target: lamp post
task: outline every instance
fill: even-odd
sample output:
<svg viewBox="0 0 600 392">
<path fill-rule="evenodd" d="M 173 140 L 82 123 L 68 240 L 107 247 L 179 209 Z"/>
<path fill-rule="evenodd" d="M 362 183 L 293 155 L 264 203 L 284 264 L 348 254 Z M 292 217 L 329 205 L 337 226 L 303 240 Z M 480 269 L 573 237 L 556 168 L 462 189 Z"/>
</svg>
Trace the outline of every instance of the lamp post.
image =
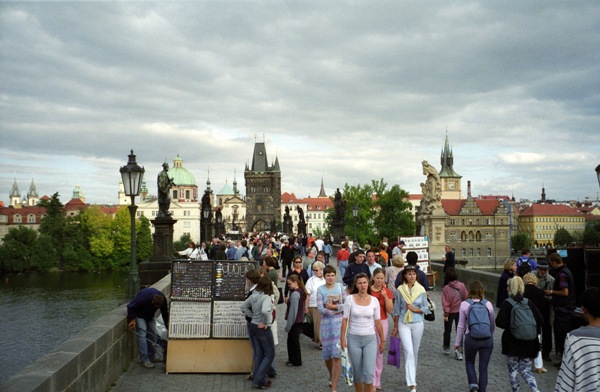
<svg viewBox="0 0 600 392">
<path fill-rule="evenodd" d="M 600 187 L 600 163 L 595 169 L 597 176 L 599 184 Z"/>
<path fill-rule="evenodd" d="M 203 209 L 203 215 L 205 222 L 205 242 L 207 242 L 207 250 L 208 248 L 208 240 L 209 242 L 208 235 L 208 219 L 210 212 L 210 207 L 207 205 L 205 205 Z"/>
<path fill-rule="evenodd" d="M 354 226 L 354 242 L 357 242 L 357 222 L 358 210 L 358 206 L 356 205 L 355 204 L 353 208 Z"/>
<path fill-rule="evenodd" d="M 135 215 L 138 207 L 135 204 L 135 196 L 140 194 L 142 181 L 145 169 L 137 164 L 136 160 L 136 156 L 131 149 L 127 165 L 120 168 L 121 175 L 125 194 L 131 198 L 131 204 L 129 207 L 131 223 L 131 254 L 127 296 L 132 300 L 140 288 L 140 281 L 137 264 L 136 255 L 136 232 Z"/>
</svg>

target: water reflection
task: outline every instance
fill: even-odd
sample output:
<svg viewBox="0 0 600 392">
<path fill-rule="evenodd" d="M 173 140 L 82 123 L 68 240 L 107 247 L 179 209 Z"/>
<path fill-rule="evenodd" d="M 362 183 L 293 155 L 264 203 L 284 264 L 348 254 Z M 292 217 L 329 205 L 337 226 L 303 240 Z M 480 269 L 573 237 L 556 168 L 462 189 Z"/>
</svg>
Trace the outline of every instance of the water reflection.
<svg viewBox="0 0 600 392">
<path fill-rule="evenodd" d="M 44 355 L 109 311 L 125 302 L 127 272 L 81 273 L 63 273 L 0 275 L 0 330 L 3 334 L 2 345 L 0 352 L 0 385 L 9 378 L 37 359 Z"/>
</svg>

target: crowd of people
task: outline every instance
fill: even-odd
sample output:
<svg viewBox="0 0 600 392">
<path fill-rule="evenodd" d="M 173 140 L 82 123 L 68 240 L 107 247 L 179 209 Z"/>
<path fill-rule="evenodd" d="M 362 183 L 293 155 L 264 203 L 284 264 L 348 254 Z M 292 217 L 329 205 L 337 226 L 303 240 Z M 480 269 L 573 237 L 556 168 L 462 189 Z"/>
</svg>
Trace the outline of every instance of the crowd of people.
<svg viewBox="0 0 600 392">
<path fill-rule="evenodd" d="M 256 389 L 269 389 L 277 372 L 273 365 L 276 343 L 276 308 L 280 294 L 277 286 L 282 283 L 281 301 L 285 304 L 284 327 L 288 357 L 285 366 L 294 367 L 303 366 L 300 338 L 303 334 L 311 337 L 316 348 L 322 350 L 330 391 L 336 391 L 340 380 L 342 354 L 346 349 L 353 367 L 355 391 L 380 391 L 384 359 L 384 347 L 390 335 L 400 339 L 406 386 L 411 391 L 416 391 L 419 350 L 427 316 L 431 315 L 433 307 L 428 292 L 430 288 L 426 274 L 419 268 L 417 252 L 407 251 L 403 240 L 359 248 L 356 243 L 343 242 L 336 255 L 337 267 L 329 263 L 332 253 L 331 240 L 310 235 L 304 238 L 258 236 L 237 241 L 212 241 L 197 248 L 193 243 L 179 255 L 192 259 L 205 259 L 255 260 L 258 268 L 245 273 L 250 292 L 240 308 L 247 320 L 247 330 L 253 353 L 253 372 L 248 378 Z M 536 376 L 547 372 L 544 363 L 551 362 L 552 348 L 560 368 L 555 391 L 598 390 L 600 361 L 600 288 L 590 288 L 581 295 L 581 311 L 588 325 L 574 330 L 572 319 L 576 306 L 574 277 L 560 256 L 554 252 L 543 260 L 533 260 L 528 249 L 523 249 L 519 258 L 507 260 L 498 282 L 495 305 L 484 297 L 485 288 L 480 281 L 463 282 L 459 280 L 452 249 L 446 245 L 444 259 L 444 281 L 441 296 L 444 329 L 441 346 L 443 353 L 465 363 L 465 385 L 470 392 L 486 392 L 488 383 L 487 368 L 494 349 L 494 333 L 496 328 L 502 329 L 501 352 L 505 359 L 511 391 L 520 391 L 521 379 L 532 392 L 538 391 Z M 142 291 L 128 307 L 129 328 L 153 329 L 147 314 L 160 308 L 168 326 L 168 315 L 164 311 L 166 300 L 157 293 Z M 139 346 L 143 366 L 152 367 L 152 353 L 145 339 L 139 338 Z M 388 316 L 393 320 L 392 331 L 388 330 Z M 453 328 L 456 332 L 453 344 L 451 337 Z"/>
</svg>

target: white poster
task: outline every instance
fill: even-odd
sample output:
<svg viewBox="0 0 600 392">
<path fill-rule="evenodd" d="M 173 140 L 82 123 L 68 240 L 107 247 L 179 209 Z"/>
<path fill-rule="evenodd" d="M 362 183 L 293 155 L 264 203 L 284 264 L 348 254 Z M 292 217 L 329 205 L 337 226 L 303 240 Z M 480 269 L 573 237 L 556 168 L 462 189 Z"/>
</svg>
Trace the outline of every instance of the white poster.
<svg viewBox="0 0 600 392">
<path fill-rule="evenodd" d="M 240 308 L 243 301 L 214 301 L 213 308 L 213 338 L 247 338 L 247 330 L 245 317 Z"/>
<path fill-rule="evenodd" d="M 211 302 L 206 302 L 172 301 L 170 311 L 169 339 L 210 338 L 210 330 Z"/>
</svg>

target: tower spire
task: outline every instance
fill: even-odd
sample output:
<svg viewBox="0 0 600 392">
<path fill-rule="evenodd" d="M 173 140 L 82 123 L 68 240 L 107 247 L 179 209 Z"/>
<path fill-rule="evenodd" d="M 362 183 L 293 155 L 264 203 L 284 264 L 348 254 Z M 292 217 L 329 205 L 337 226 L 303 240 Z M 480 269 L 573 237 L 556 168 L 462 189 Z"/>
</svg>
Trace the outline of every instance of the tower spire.
<svg viewBox="0 0 600 392">
<path fill-rule="evenodd" d="M 322 176 L 321 181 L 320 191 L 318 197 L 318 198 L 322 198 L 324 197 L 326 198 L 327 196 L 324 189 L 323 177 Z"/>
</svg>

